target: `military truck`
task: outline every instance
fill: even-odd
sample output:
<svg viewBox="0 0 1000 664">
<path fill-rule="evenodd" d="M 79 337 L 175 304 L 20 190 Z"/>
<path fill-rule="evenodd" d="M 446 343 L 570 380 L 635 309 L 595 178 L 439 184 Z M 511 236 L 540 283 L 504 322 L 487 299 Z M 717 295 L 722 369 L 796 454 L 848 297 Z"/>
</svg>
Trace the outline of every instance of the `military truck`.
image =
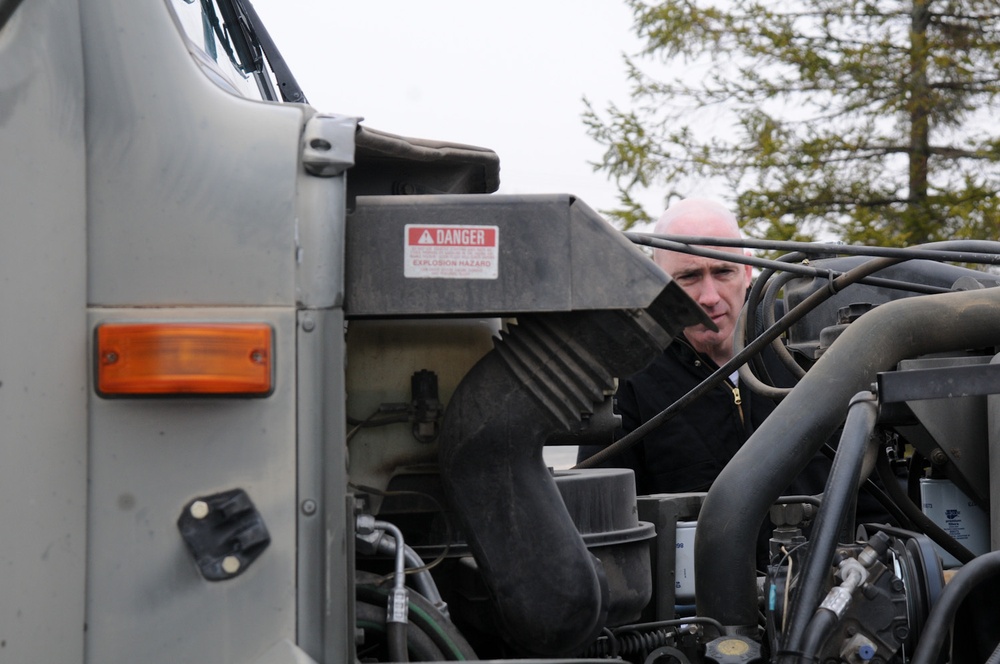
<svg viewBox="0 0 1000 664">
<path fill-rule="evenodd" d="M 846 255 L 861 248 L 796 246 L 780 262 L 766 263 L 748 302 L 741 354 L 746 380 L 757 380 L 782 403 L 706 494 L 637 496 L 631 471 L 614 467 L 554 469 L 547 462 L 547 446 L 601 445 L 607 459 L 624 446 L 613 402 L 616 381 L 641 367 L 704 314 L 637 246 L 665 240 L 623 234 L 572 194 L 499 196 L 499 162 L 491 149 L 389 134 L 311 107 L 248 0 L 2 0 L 0 6 L 0 139 L 3 233 L 0 248 L 0 416 L 4 461 L 0 466 L 0 662 L 318 663 L 464 660 L 686 662 L 966 662 L 990 656 L 1000 631 L 989 585 L 997 566 L 995 349 L 1000 341 L 1000 294 L 990 270 L 998 251 L 992 242 Z M 784 496 L 787 481 L 842 428 L 827 488 L 821 496 Z M 881 469 L 895 523 L 851 524 L 853 496 L 874 465 Z M 794 376 L 789 385 L 767 384 L 759 353 L 776 356 Z M 772 557 L 763 575 L 753 564 L 758 532 L 766 517 Z M 920 488 L 942 485 L 950 498 L 920 498 Z M 913 503 L 943 508 L 937 522 Z M 698 252 L 705 241 L 669 244 Z"/>
</svg>

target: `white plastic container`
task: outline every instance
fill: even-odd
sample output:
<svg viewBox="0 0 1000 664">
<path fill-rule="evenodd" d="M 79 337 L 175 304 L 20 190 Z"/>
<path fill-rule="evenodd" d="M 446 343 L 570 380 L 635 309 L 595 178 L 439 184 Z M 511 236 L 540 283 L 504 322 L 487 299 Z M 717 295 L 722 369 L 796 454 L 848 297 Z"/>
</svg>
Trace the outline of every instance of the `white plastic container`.
<svg viewBox="0 0 1000 664">
<path fill-rule="evenodd" d="M 677 604 L 686 604 L 695 601 L 695 588 L 694 547 L 695 531 L 697 524 L 695 520 L 685 522 L 677 522 L 676 529 L 675 574 L 675 600 Z"/>
<path fill-rule="evenodd" d="M 957 541 L 977 556 L 989 552 L 989 518 L 986 512 L 978 506 L 950 480 L 924 478 L 919 481 L 920 485 L 922 509 L 927 516 Z M 957 567 L 961 564 L 958 560 L 935 544 L 935 548 L 945 568 Z"/>
</svg>

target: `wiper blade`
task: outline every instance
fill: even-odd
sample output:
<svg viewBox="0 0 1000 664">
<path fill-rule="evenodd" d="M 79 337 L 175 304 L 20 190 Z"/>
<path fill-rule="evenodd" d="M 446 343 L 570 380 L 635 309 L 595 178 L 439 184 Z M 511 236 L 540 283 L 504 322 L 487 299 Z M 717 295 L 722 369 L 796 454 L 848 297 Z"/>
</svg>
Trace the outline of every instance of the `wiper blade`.
<svg viewBox="0 0 1000 664">
<path fill-rule="evenodd" d="M 21 0 L 0 0 L 0 30 L 2 30 L 21 2 Z"/>
<path fill-rule="evenodd" d="M 241 24 L 252 42 L 258 45 L 266 58 L 275 77 L 283 101 L 295 103 L 308 103 L 305 95 L 267 30 L 261 21 L 250 0 L 234 0 L 241 13 Z"/>
</svg>

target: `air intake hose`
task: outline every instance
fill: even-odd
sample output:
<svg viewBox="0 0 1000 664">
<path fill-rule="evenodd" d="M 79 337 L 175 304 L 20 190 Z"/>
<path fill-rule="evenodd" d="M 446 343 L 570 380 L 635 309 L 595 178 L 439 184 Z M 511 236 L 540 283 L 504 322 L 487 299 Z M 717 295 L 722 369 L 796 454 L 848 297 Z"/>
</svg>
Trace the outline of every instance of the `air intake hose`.
<svg viewBox="0 0 1000 664">
<path fill-rule="evenodd" d="M 676 331 L 700 320 L 700 313 L 672 287 L 667 289 L 668 296 L 644 311 L 592 311 L 540 314 L 522 317 L 463 379 L 447 407 L 439 439 L 441 480 L 490 593 L 507 641 L 528 655 L 563 656 L 579 652 L 593 641 L 604 626 L 608 608 L 608 587 L 599 561 L 588 552 L 569 515 L 541 452 L 545 441 L 551 434 L 568 431 L 614 390 L 614 378 L 638 370 L 667 345 Z"/>
</svg>

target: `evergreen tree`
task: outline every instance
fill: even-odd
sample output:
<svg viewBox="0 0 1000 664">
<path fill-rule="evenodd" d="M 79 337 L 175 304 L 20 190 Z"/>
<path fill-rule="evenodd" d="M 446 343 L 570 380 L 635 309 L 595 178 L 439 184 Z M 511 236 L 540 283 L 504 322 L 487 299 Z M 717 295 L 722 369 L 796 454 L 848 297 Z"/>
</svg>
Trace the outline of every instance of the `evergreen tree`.
<svg viewBox="0 0 1000 664">
<path fill-rule="evenodd" d="M 606 148 L 600 168 L 618 183 L 620 207 L 606 212 L 627 227 L 651 217 L 635 199 L 645 189 L 684 194 L 684 184 L 700 178 L 718 178 L 731 192 L 740 217 L 751 234 L 776 239 L 812 239 L 819 233 L 853 243 L 910 244 L 949 238 L 1000 239 L 1000 109 L 993 105 L 1000 93 L 1000 4 L 995 0 L 758 0 L 671 0 L 649 5 L 643 0 L 626 0 L 634 14 L 634 29 L 646 45 L 639 56 L 660 57 L 670 72 L 690 72 L 695 65 L 708 63 L 706 76 L 692 83 L 690 75 L 660 81 L 642 69 L 637 58 L 626 58 L 627 74 L 632 84 L 631 109 L 611 105 L 601 113 L 588 101 L 584 119 L 590 135 Z M 731 111 L 732 125 L 706 128 L 698 122 L 720 107 Z"/>
</svg>

